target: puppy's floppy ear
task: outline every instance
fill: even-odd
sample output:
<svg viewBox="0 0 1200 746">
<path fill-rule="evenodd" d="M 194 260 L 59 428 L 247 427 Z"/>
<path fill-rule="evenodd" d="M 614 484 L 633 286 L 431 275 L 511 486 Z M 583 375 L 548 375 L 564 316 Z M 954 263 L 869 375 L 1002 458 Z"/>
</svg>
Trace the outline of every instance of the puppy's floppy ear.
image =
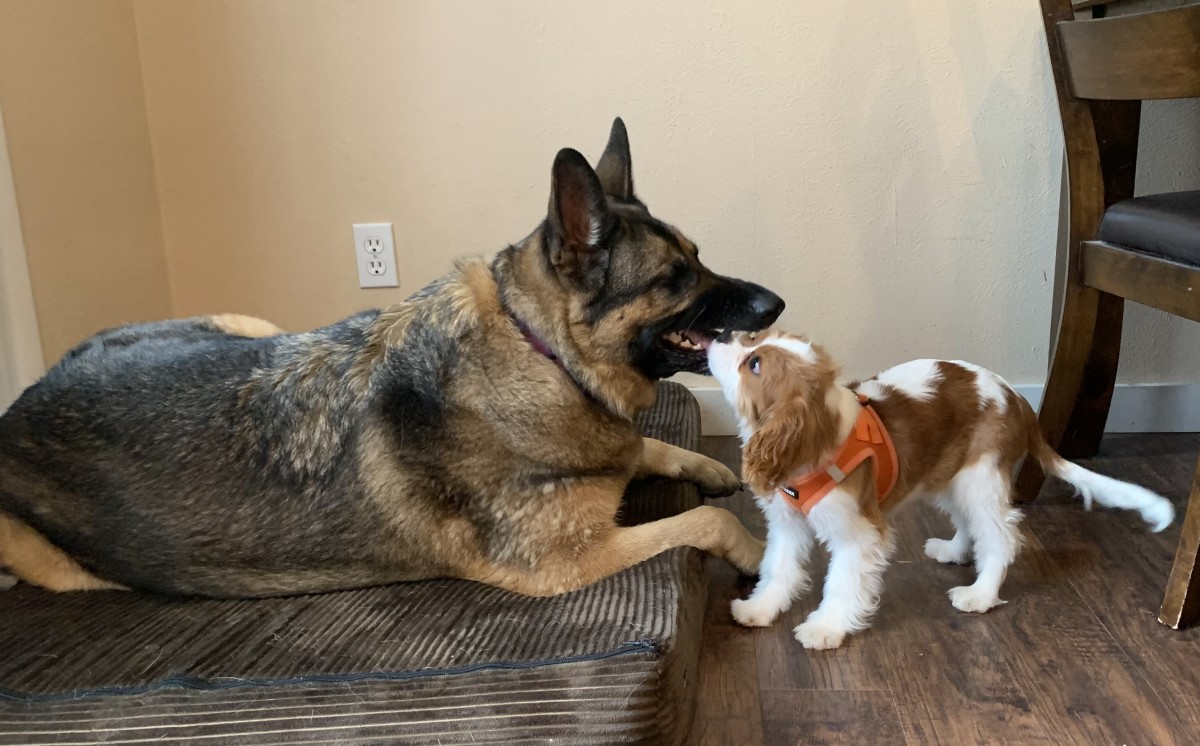
<svg viewBox="0 0 1200 746">
<path fill-rule="evenodd" d="M 610 231 L 612 221 L 605 196 L 598 177 L 586 160 L 578 151 L 567 148 L 558 153 L 553 166 L 551 194 L 549 202 L 547 248 L 550 262 L 561 274 L 582 287 L 592 287 L 603 281 L 608 255 L 604 245 Z"/>
<path fill-rule="evenodd" d="M 761 425 L 748 442 L 743 452 L 742 474 L 756 495 L 765 495 L 782 486 L 792 472 L 802 466 L 806 451 L 805 424 L 807 404 L 803 397 L 792 397 L 771 407 L 763 416 Z"/>
</svg>

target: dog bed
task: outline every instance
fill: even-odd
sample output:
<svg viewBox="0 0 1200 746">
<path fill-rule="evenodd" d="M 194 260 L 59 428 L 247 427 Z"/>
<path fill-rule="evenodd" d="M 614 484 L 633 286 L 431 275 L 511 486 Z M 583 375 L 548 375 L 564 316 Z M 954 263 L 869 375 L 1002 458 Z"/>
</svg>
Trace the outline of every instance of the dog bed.
<svg viewBox="0 0 1200 746">
<path fill-rule="evenodd" d="M 678 743 L 685 739 L 695 704 L 698 650 L 705 599 L 705 581 L 700 552 L 678 548 L 578 592 L 540 600 L 465 581 L 432 581 L 310 596 L 247 601 L 185 600 L 122 592 L 100 592 L 54 595 L 22 584 L 0 594 L 0 744 L 131 744 L 181 740 L 218 744 L 342 744 L 548 742 L 573 744 Z M 694 450 L 699 444 L 699 412 L 696 402 L 682 385 L 659 383 L 657 404 L 639 422 L 645 434 Z M 633 523 L 670 515 L 701 504 L 694 486 L 656 479 L 632 484 L 627 495 L 623 521 Z"/>
</svg>

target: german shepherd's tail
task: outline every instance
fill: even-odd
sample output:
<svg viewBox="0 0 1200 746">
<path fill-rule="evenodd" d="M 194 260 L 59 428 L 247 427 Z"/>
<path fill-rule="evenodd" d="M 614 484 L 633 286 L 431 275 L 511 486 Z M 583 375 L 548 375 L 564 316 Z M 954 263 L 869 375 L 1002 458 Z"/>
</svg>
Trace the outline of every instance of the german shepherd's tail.
<svg viewBox="0 0 1200 746">
<path fill-rule="evenodd" d="M 1085 507 L 1090 511 L 1093 501 L 1107 507 L 1138 511 L 1153 532 L 1163 531 L 1173 520 L 1175 511 L 1172 503 L 1165 498 L 1145 488 L 1096 473 L 1068 461 L 1055 452 L 1046 441 L 1030 409 L 1032 423 L 1027 428 L 1028 448 L 1030 456 L 1035 459 L 1047 475 L 1055 476 L 1072 485 L 1083 500 Z"/>
</svg>

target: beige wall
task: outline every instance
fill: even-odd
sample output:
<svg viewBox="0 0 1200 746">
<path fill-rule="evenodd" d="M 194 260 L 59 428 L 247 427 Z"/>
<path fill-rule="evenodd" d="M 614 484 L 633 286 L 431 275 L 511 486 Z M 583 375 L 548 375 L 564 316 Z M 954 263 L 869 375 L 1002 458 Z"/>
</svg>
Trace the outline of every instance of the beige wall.
<svg viewBox="0 0 1200 746">
<path fill-rule="evenodd" d="M 0 0 L 0 108 L 4 115 L 13 178 L 45 358 L 50 363 L 79 340 L 106 326 L 167 316 L 171 307 L 132 4 L 127 0 Z"/>
<path fill-rule="evenodd" d="M 455 257 L 488 254 L 525 235 L 544 214 L 550 164 L 557 148 L 570 145 L 596 157 L 615 113 L 630 124 L 639 192 L 654 210 L 696 238 L 710 266 L 770 284 L 790 301 L 783 323 L 830 343 L 855 376 L 916 355 L 970 358 L 1022 383 L 1041 382 L 1045 369 L 1059 191 L 1060 137 L 1036 3 L 913 1 L 902 3 L 567 2 L 552 0 L 497 3 L 279 0 L 133 0 L 133 25 L 126 3 L 71 3 L 97 17 L 70 27 L 82 39 L 69 56 L 79 61 L 102 45 L 109 63 L 82 66 L 105 82 L 38 72 L 42 85 L 15 86 L 0 57 L 0 105 L 21 90 L 46 111 L 69 105 L 77 118 L 101 108 L 104 138 L 120 138 L 130 159 L 110 166 L 136 186 L 121 204 L 137 233 L 118 267 L 145 272 L 138 282 L 88 269 L 80 294 L 102 287 L 161 289 L 137 300 L 134 317 L 165 306 L 164 264 L 152 256 L 158 235 L 149 165 L 155 169 L 174 315 L 236 311 L 263 315 L 295 330 L 328 323 L 352 311 L 397 301 L 448 269 Z M 1121 377 L 1130 382 L 1197 380 L 1198 330 L 1135 309 Z M 350 224 L 395 222 L 401 288 L 358 289 Z M 0 55 L 37 60 L 49 55 L 0 16 Z M 58 4 L 0 0 L 4 12 L 48 23 Z M 55 276 L 41 236 L 29 239 L 36 284 Z M 83 325 L 42 319 L 57 339 L 82 336 Z M 45 83 L 85 88 L 70 102 L 46 94 Z M 74 183 L 58 172 L 41 180 L 44 194 Z M 1168 146 L 1150 147 L 1147 159 L 1180 163 Z M 122 103 L 104 107 L 94 100 L 112 89 Z M 136 104 L 143 84 L 149 134 Z"/>
<path fill-rule="evenodd" d="M 915 355 L 971 358 L 1023 383 L 1041 381 L 1046 363 L 1061 145 L 1036 3 L 911 1 L 906 3 L 546 2 L 297 2 L 293 0 L 160 2 L 137 0 L 138 27 L 177 313 L 236 310 L 262 314 L 295 329 L 325 323 L 351 311 L 398 300 L 447 269 L 455 257 L 491 252 L 524 235 L 542 215 L 553 153 L 565 144 L 598 155 L 611 115 L 624 115 L 631 130 L 639 192 L 657 212 L 693 235 L 711 266 L 768 283 L 790 300 L 784 323 L 830 342 L 857 375 Z M 1195 380 L 1196 353 L 1174 354 L 1168 340 L 1190 331 L 1144 313 L 1130 323 L 1138 333 L 1122 372 L 1127 381 Z M 394 221 L 401 280 L 400 290 L 358 290 L 351 251 L 351 222 Z"/>
<path fill-rule="evenodd" d="M 19 216 L 9 160 L 2 111 L 0 111 L 0 411 L 4 410 L 20 393 L 25 387 L 33 383 L 44 371 L 43 357 Z"/>
</svg>

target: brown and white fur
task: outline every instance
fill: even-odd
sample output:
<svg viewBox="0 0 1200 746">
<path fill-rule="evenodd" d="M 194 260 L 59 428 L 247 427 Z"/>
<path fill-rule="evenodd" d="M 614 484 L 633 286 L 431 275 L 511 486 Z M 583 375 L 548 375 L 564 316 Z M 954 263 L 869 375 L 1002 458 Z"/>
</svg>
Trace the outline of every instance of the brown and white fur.
<svg viewBox="0 0 1200 746">
<path fill-rule="evenodd" d="M 883 514 L 914 497 L 930 498 L 952 520 L 956 530 L 952 539 L 929 538 L 925 553 L 937 562 L 962 563 L 973 555 L 977 574 L 975 583 L 949 590 L 951 605 L 964 612 L 984 612 L 1002 603 L 999 590 L 1021 544 L 1020 513 L 1011 503 L 1011 482 L 1017 466 L 1028 453 L 1049 473 L 1071 483 L 1089 503 L 1138 511 L 1154 532 L 1167 527 L 1174 517 L 1172 503 L 1145 489 L 1088 471 L 1059 457 L 1043 439 L 1032 407 L 996 374 L 961 361 L 918 360 L 895 366 L 862 383 L 838 385 L 838 368 L 824 349 L 798 337 L 775 333 L 738 336 L 728 343 L 713 343 L 709 350 L 710 368 L 740 416 L 744 474 L 768 520 L 767 546 L 757 586 L 749 598 L 732 602 L 734 620 L 746 626 L 768 626 L 809 586 L 805 566 L 815 539 L 827 547 L 831 557 L 821 605 L 793 632 L 806 649 L 838 648 L 847 634 L 867 628 L 876 609 L 893 542 Z M 778 487 L 826 462 L 850 433 L 860 408 L 855 392 L 866 394 L 890 433 L 900 462 L 898 483 L 883 503 L 877 501 L 872 461 L 864 462 L 805 516 L 776 493 Z"/>
</svg>

